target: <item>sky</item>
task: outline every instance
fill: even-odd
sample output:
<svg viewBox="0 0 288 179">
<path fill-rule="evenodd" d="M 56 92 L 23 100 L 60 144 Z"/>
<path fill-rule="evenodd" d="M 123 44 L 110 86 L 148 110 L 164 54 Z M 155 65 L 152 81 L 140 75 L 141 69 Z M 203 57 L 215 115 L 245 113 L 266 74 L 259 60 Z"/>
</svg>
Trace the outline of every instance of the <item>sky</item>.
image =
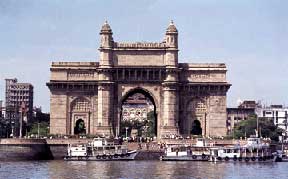
<svg viewBox="0 0 288 179">
<path fill-rule="evenodd" d="M 228 69 L 227 79 L 232 85 L 227 94 L 227 106 L 232 107 L 237 106 L 237 100 L 252 100 L 261 101 L 263 105 L 279 104 L 288 105 L 288 16 L 288 1 L 282 0 L 182 0 L 175 1 L 163 0 L 107 0 L 103 1 L 90 0 L 0 0 L 0 99 L 5 100 L 5 78 L 17 78 L 19 82 L 28 82 L 34 85 L 34 106 L 41 106 L 44 112 L 50 112 L 50 93 L 46 85 L 50 76 L 50 66 L 52 61 L 99 61 L 99 31 L 106 19 L 112 28 L 114 41 L 131 42 L 159 42 L 163 40 L 165 31 L 172 19 L 179 32 L 179 62 L 192 63 L 225 63 Z"/>
</svg>

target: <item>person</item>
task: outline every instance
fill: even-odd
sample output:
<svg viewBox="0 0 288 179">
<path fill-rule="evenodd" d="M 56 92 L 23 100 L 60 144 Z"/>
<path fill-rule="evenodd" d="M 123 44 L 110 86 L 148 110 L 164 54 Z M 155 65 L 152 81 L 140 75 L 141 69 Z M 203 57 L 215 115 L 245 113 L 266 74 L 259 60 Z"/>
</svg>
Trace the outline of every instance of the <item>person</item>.
<svg viewBox="0 0 288 179">
<path fill-rule="evenodd" d="M 149 150 L 150 141 L 148 137 L 147 139 L 146 146 L 146 150 Z"/>
</svg>

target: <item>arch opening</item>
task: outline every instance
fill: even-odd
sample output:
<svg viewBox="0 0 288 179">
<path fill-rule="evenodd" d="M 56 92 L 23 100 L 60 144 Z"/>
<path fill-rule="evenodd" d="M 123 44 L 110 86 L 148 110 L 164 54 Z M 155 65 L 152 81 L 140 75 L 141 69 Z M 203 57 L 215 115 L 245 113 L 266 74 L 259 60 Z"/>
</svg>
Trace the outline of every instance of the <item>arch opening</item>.
<svg viewBox="0 0 288 179">
<path fill-rule="evenodd" d="M 90 128 L 89 123 L 90 125 L 91 107 L 91 103 L 87 98 L 83 97 L 76 97 L 71 103 L 71 107 L 70 119 L 70 123 L 68 124 L 70 127 L 70 132 L 71 134 L 80 135 L 90 134 Z M 87 130 L 86 128 L 87 125 Z"/>
<path fill-rule="evenodd" d="M 156 105 L 154 100 L 150 93 L 140 88 L 138 88 L 130 91 L 125 95 L 121 101 L 121 107 L 119 127 L 119 135 L 124 138 L 129 137 L 135 138 L 140 137 L 149 138 L 157 136 L 157 116 Z"/>
<path fill-rule="evenodd" d="M 78 135 L 79 134 L 86 134 L 86 129 L 84 120 L 80 118 L 80 119 L 77 120 L 74 128 L 74 134 Z"/>
<path fill-rule="evenodd" d="M 194 119 L 192 123 L 191 134 L 194 135 L 202 135 L 202 131 L 201 124 L 199 120 L 195 119 L 195 121 Z"/>
</svg>

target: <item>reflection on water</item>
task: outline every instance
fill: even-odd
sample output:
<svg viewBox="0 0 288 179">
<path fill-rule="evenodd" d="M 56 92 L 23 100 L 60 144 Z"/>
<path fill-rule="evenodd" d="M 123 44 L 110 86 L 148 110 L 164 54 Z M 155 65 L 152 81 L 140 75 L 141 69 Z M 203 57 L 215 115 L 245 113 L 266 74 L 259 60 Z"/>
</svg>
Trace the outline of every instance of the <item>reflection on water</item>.
<svg viewBox="0 0 288 179">
<path fill-rule="evenodd" d="M 178 179 L 189 178 L 201 179 L 212 178 L 231 178 L 235 179 L 250 178 L 255 179 L 288 178 L 288 173 L 287 171 L 288 163 L 267 163 L 255 164 L 237 163 L 223 163 L 195 162 L 181 162 L 147 161 L 110 161 L 106 162 L 90 161 L 87 162 L 83 161 L 63 161 L 59 160 L 57 161 L 34 161 L 12 162 L 0 162 L 1 166 L 0 171 L 0 178 L 10 179 L 19 178 L 34 178 L 38 179 L 47 178 L 56 179 L 61 178 L 65 179 L 78 178 L 121 178 L 125 179 L 132 178 L 154 178 L 165 179 L 174 178 Z"/>
</svg>

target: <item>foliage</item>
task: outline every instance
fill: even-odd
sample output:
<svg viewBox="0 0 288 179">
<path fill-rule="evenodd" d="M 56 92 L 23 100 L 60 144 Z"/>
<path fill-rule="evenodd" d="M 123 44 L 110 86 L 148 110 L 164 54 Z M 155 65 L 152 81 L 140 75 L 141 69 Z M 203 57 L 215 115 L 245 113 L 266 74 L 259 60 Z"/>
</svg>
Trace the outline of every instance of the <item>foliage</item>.
<svg viewBox="0 0 288 179">
<path fill-rule="evenodd" d="M 37 111 L 36 112 L 35 116 L 31 119 L 30 123 L 47 122 L 51 121 L 50 120 L 50 114 L 48 113 L 44 113 L 40 110 L 39 110 Z"/>
<path fill-rule="evenodd" d="M 239 137 L 245 138 L 243 137 L 248 137 L 251 135 L 255 135 L 256 133 L 255 134 L 257 127 L 257 117 L 256 115 L 252 115 L 247 118 L 249 119 L 240 122 L 236 125 L 232 133 L 235 138 L 241 138 Z M 259 134 L 262 137 L 266 138 L 270 138 L 271 140 L 278 141 L 278 136 L 282 134 L 282 130 L 278 128 L 274 124 L 272 119 L 264 118 L 258 118 Z"/>
<path fill-rule="evenodd" d="M 147 121 L 148 121 L 146 125 L 148 126 L 147 133 L 147 137 L 152 137 L 156 136 L 156 130 L 157 126 L 156 125 L 156 121 L 154 113 L 154 111 L 152 111 L 148 113 L 147 116 Z"/>
<path fill-rule="evenodd" d="M 42 136 L 47 136 L 49 132 L 49 123 L 47 122 L 40 122 L 39 125 L 39 135 Z M 38 123 L 33 123 L 28 134 L 29 135 L 33 134 L 34 135 L 38 135 Z"/>
<path fill-rule="evenodd" d="M 147 120 L 143 121 L 137 121 L 139 120 L 131 121 L 121 121 L 120 127 L 121 125 L 120 131 L 120 135 L 125 136 L 126 134 L 126 127 L 128 127 L 127 131 L 128 135 L 130 134 L 132 129 L 137 129 L 138 133 L 138 136 L 153 137 L 156 135 L 156 122 L 154 114 L 154 111 L 152 111 L 147 114 Z"/>
</svg>

